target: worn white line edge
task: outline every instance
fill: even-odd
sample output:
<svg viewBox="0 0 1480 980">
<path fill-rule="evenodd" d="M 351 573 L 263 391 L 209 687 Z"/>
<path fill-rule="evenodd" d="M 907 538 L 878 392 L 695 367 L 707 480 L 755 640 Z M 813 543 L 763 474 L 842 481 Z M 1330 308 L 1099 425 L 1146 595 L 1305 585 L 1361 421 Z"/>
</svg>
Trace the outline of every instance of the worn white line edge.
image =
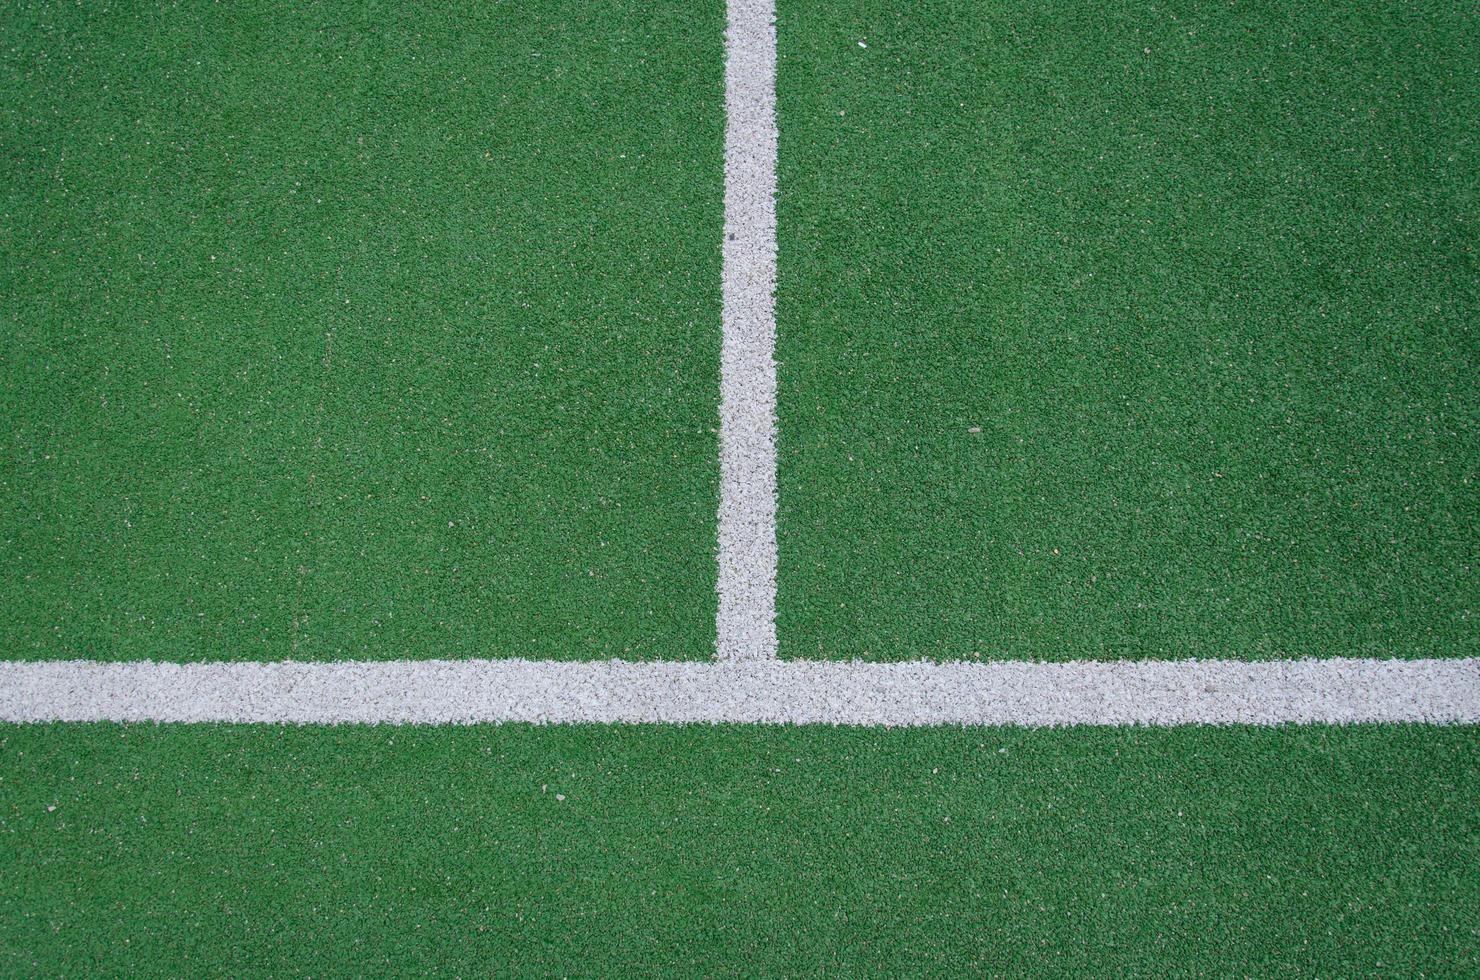
<svg viewBox="0 0 1480 980">
<path fill-rule="evenodd" d="M 776 44 L 773 0 L 728 0 L 726 42 L 725 218 L 722 245 L 722 332 L 720 430 L 720 500 L 718 512 L 716 657 L 722 661 L 775 660 L 777 647 L 775 616 L 777 553 L 776 520 L 776 388 L 774 295 L 776 282 L 776 215 L 775 208 L 777 133 L 775 117 Z"/>
<path fill-rule="evenodd" d="M 1415 722 L 1480 723 L 1480 658 L 1447 660 L 1322 659 L 1265 662 L 1203 661 L 984 663 L 774 661 L 737 663 L 485 660 L 462 661 L 173 663 L 68 661 L 0 663 L 0 722 L 52 721 L 444 724 L 494 722 L 573 723 L 743 723 L 875 726 L 982 725 L 1039 726 Z"/>
</svg>

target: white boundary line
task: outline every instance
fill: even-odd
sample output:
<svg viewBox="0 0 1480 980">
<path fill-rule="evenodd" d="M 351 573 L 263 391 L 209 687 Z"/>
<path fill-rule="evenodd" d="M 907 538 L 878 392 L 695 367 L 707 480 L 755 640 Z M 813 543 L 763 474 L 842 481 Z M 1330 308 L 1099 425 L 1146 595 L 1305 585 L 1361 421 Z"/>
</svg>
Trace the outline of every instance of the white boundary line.
<svg viewBox="0 0 1480 980">
<path fill-rule="evenodd" d="M 882 726 L 977 725 L 1047 726 L 1403 722 L 1480 723 L 1480 658 L 1405 661 L 1369 659 L 1024 663 L 879 663 L 776 660 L 776 389 L 774 293 L 776 280 L 776 45 L 773 0 L 728 0 L 720 454 L 716 663 L 498 660 L 300 663 L 0 662 L 0 722 L 78 721 L 439 724 L 488 722 L 779 723 Z"/>
<path fill-rule="evenodd" d="M 728 0 L 726 47 L 725 219 L 722 246 L 722 328 L 720 432 L 720 500 L 718 512 L 718 599 L 716 657 L 723 661 L 775 660 L 777 648 L 775 621 L 777 554 L 776 525 L 776 389 L 774 292 L 776 281 L 776 218 L 775 207 L 777 135 L 775 116 L 776 43 L 773 0 Z"/>
<path fill-rule="evenodd" d="M 882 663 L 803 661 L 734 663 L 486 660 L 456 661 L 201 663 L 0 662 L 0 721 L 335 723 L 437 724 L 489 722 L 580 723 L 784 723 L 867 726 L 986 725 L 1040 726 L 1420 722 L 1447 724 L 1480 722 L 1480 658 L 1447 660 L 1149 661 L 1038 663 Z"/>
</svg>

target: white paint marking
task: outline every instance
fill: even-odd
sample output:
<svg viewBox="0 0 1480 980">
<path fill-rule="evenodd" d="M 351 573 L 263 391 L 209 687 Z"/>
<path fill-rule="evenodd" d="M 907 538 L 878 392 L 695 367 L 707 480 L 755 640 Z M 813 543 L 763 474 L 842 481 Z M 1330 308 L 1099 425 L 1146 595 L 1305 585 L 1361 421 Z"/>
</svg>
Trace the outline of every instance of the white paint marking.
<svg viewBox="0 0 1480 980">
<path fill-rule="evenodd" d="M 941 663 L 781 662 L 776 659 L 776 388 L 774 295 L 776 280 L 776 47 L 773 0 L 728 0 L 726 114 L 718 570 L 717 663 L 519 660 L 215 663 L 0 662 L 0 721 L 26 723 L 59 721 L 292 723 L 742 723 L 895 726 L 964 725 L 1044 726 L 1408 722 L 1480 724 L 1480 658 L 1437 660 L 1182 661 L 1027 663 Z"/>
<path fill-rule="evenodd" d="M 983 725 L 1046 726 L 1399 722 L 1480 723 L 1480 658 L 1445 660 L 1336 659 L 1263 662 L 1209 661 L 1018 663 L 894 663 L 775 661 L 733 663 L 481 660 L 304 663 L 0 662 L 0 722 L 54 721 L 446 724 L 485 722 L 586 723 L 781 723 L 871 726 Z"/>
<path fill-rule="evenodd" d="M 774 292 L 776 283 L 776 218 L 775 207 L 777 135 L 775 116 L 776 43 L 773 0 L 729 0 L 726 45 L 725 220 L 723 245 L 720 459 L 721 479 L 718 518 L 718 603 L 716 657 L 723 661 L 775 660 L 777 647 L 775 620 L 777 551 L 776 534 L 776 389 Z"/>
</svg>

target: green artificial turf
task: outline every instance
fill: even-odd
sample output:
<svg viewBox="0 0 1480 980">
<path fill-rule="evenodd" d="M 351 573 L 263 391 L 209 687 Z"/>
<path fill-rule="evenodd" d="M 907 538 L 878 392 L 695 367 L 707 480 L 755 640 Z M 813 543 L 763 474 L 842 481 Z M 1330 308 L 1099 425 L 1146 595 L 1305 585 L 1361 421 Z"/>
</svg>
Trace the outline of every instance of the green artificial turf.
<svg viewBox="0 0 1480 980">
<path fill-rule="evenodd" d="M 308 659 L 496 656 L 706 658 L 713 650 L 723 99 L 723 2 L 252 3 L 9 4 L 0 15 L 0 321 L 7 336 L 0 365 L 0 538 L 5 658 Z"/>
<path fill-rule="evenodd" d="M 0 415 L 0 590 L 5 658 L 314 659 L 488 656 L 702 658 L 712 654 L 723 109 L 723 3 L 205 4 L 10 4 L 0 15 Z M 780 634 L 785 656 L 950 657 L 1473 655 L 1477 444 L 1473 15 L 1450 6 L 1267 4 L 784 3 L 780 6 Z M 55 975 L 1464 975 L 1480 973 L 1480 733 L 1475 728 L 843 729 L 768 726 L 340 727 L 0 724 L 0 975 Z"/>
<path fill-rule="evenodd" d="M 80 725 L 0 728 L 0 966 L 3 974 L 258 975 L 454 974 L 471 975 L 961 975 L 1460 975 L 1480 972 L 1480 770 L 1475 729 L 856 730 L 750 727 L 495 727 L 431 729 Z"/>
<path fill-rule="evenodd" d="M 911 658 L 1472 656 L 1478 653 L 1474 577 L 1480 550 L 1480 382 L 1476 256 L 1480 27 L 1474 10 L 1448 3 L 1200 2 L 780 2 L 779 9 L 780 636 L 783 657 Z"/>
</svg>

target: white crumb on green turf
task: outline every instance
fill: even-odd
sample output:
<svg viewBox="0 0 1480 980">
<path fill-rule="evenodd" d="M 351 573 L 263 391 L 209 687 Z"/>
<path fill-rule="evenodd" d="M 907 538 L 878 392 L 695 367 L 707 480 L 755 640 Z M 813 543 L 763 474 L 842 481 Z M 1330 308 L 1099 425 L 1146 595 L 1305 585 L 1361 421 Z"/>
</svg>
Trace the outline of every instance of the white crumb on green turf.
<svg viewBox="0 0 1480 980">
<path fill-rule="evenodd" d="M 768 661 L 730 663 L 508 660 L 347 662 L 104 663 L 84 661 L 0 663 L 0 722 L 49 721 L 446 724 L 489 722 L 576 723 L 781 723 L 867 726 L 1001 725 L 1029 726 L 1421 722 L 1447 724 L 1480 722 L 1480 658 L 1445 660 L 1334 659 L 1261 662 L 1226 661 L 899 663 Z"/>
<path fill-rule="evenodd" d="M 776 221 L 775 206 L 777 133 L 775 117 L 776 41 L 772 0 L 729 0 L 726 51 L 725 217 L 722 247 L 722 319 L 720 461 L 721 479 L 718 519 L 718 599 L 716 655 L 722 661 L 770 660 L 776 658 L 776 389 L 774 296 L 776 280 Z"/>
</svg>

